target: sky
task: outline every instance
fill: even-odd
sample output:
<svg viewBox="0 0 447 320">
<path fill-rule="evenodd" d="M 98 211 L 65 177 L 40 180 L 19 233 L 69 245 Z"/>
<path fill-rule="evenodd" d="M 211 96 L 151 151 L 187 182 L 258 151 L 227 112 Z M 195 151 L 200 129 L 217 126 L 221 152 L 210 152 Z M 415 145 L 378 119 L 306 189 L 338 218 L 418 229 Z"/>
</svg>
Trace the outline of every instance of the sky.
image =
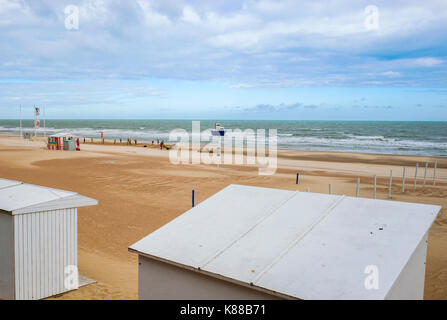
<svg viewBox="0 0 447 320">
<path fill-rule="evenodd" d="M 0 0 L 0 119 L 18 119 L 20 105 L 23 118 L 32 118 L 34 104 L 45 108 L 46 119 L 83 119 L 242 119 L 329 120 L 447 120 L 447 0 L 414 0 L 372 1 L 353 0 L 315 1 L 277 0 L 244 1 L 122 0 Z"/>
</svg>

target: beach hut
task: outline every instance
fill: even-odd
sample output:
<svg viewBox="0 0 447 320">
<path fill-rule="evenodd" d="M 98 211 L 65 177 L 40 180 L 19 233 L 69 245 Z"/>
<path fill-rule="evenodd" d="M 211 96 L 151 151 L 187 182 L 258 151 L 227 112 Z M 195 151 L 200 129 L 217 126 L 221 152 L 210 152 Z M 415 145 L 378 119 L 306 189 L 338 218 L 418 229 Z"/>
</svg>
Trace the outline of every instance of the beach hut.
<svg viewBox="0 0 447 320">
<path fill-rule="evenodd" d="M 138 291 L 140 299 L 422 299 L 424 291 L 425 266 L 428 232 L 440 210 L 439 206 L 293 191 L 236 185 L 230 185 L 131 246 L 128 250 L 139 255 L 139 270 Z"/>
<path fill-rule="evenodd" d="M 63 132 L 61 133 L 57 133 L 48 137 L 48 141 L 47 146 L 49 150 L 62 150 L 66 141 L 74 141 L 75 137 L 72 134 Z"/>
<path fill-rule="evenodd" d="M 38 186 L 10 180 L 0 179 L 0 299 L 13 299 L 20 300 L 41 299 L 75 289 L 78 282 L 73 277 L 77 276 L 77 208 L 83 206 L 97 205 L 97 201 L 72 192 Z"/>
</svg>

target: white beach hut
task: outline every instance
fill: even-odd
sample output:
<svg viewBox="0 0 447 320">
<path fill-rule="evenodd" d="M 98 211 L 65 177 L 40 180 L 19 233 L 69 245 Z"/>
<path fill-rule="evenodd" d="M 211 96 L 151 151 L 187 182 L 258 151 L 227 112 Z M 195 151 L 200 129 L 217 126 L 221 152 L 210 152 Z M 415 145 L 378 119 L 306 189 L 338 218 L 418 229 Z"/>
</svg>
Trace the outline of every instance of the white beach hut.
<svg viewBox="0 0 447 320">
<path fill-rule="evenodd" d="M 439 206 L 292 191 L 235 185 L 231 185 L 216 194 L 131 246 L 128 250 L 139 254 L 139 299 L 362 299 L 422 299 L 424 291 L 425 265 L 428 231 L 440 210 Z"/>
<path fill-rule="evenodd" d="M 83 206 L 97 205 L 97 201 L 72 192 L 38 186 L 10 180 L 0 179 L 0 299 L 39 299 L 62 293 L 76 288 L 72 286 L 78 281 L 67 281 L 78 272 L 72 273 L 77 269 L 77 208 Z"/>
</svg>

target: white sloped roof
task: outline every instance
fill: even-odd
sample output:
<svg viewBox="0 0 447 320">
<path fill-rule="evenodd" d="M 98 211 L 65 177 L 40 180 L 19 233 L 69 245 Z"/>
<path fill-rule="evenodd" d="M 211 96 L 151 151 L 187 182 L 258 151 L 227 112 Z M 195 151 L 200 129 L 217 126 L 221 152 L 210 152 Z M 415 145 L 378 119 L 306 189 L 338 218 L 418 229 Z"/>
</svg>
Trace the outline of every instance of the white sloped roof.
<svg viewBox="0 0 447 320">
<path fill-rule="evenodd" d="M 82 196 L 74 192 L 67 191 L 39 186 L 5 179 L 0 179 L 0 211 L 4 211 L 13 215 L 40 211 L 86 206 L 99 204 L 97 200 Z"/>
<path fill-rule="evenodd" d="M 21 184 L 23 182 L 18 181 L 2 179 L 0 177 L 0 189 L 12 186 Z"/>
<path fill-rule="evenodd" d="M 128 250 L 162 261 L 287 298 L 316 299 L 384 299 L 386 295 L 438 214 L 441 207 L 421 204 L 359 198 L 235 185 L 231 185 L 216 194 L 131 246 Z M 377 291 L 364 289 L 365 269 L 367 265 L 377 265 L 380 271 L 380 287 Z"/>
<path fill-rule="evenodd" d="M 56 133 L 52 135 L 49 136 L 51 137 L 71 137 L 75 136 L 71 133 L 67 132 L 58 132 L 60 133 Z"/>
</svg>

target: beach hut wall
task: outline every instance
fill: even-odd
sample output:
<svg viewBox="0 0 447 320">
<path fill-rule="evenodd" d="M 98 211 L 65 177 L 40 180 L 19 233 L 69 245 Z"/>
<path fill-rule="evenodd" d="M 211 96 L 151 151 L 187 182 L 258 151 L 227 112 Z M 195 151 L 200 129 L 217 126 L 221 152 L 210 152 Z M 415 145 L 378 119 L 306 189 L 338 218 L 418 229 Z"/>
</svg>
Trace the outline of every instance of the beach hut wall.
<svg viewBox="0 0 447 320">
<path fill-rule="evenodd" d="M 76 280 L 67 286 L 67 271 L 72 272 L 77 268 L 77 208 L 83 206 L 97 205 L 97 201 L 72 192 L 23 183 L 18 181 L 0 179 L 0 299 L 32 300 L 41 299 L 75 289 L 71 284 L 77 282 Z M 77 277 L 77 273 L 71 275 Z"/>
</svg>

